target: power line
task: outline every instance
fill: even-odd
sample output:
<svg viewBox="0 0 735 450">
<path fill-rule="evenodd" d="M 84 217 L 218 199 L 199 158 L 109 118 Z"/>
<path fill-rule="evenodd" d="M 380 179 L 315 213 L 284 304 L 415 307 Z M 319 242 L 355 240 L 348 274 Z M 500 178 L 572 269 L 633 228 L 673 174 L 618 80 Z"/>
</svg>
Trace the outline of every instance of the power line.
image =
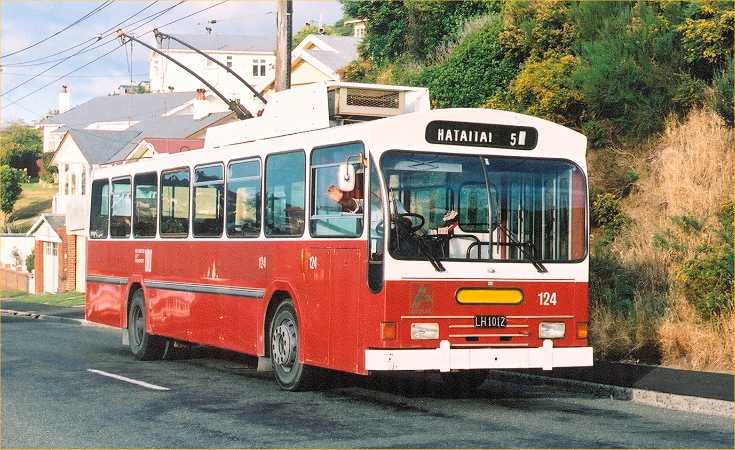
<svg viewBox="0 0 735 450">
<path fill-rule="evenodd" d="M 64 60 L 66 57 L 48 61 L 36 62 L 46 59 L 55 57 L 75 48 L 79 47 L 90 41 L 95 40 L 98 42 L 103 38 L 113 35 L 118 27 L 156 4 L 160 0 L 156 0 L 147 6 L 128 17 L 122 21 L 100 33 L 96 36 L 81 42 L 71 47 L 65 49 L 45 56 L 22 62 L 3 64 L 1 65 L 5 67 L 12 67 L 16 66 L 21 67 L 44 65 Z M 132 26 L 152 17 L 155 19 L 161 16 L 167 12 L 185 2 L 182 1 L 172 6 L 163 9 L 128 24 L 128 26 Z M 107 44 L 105 43 L 86 49 L 81 53 L 86 53 Z M 107 42 L 110 42 L 116 38 L 114 38 Z"/>
<path fill-rule="evenodd" d="M 36 46 L 56 36 L 96 14 L 102 10 L 110 6 L 114 1 L 114 0 L 104 2 L 100 5 L 80 18 L 58 31 L 50 35 L 45 38 L 23 48 L 10 53 L 5 55 L 0 56 L 0 59 L 4 58 L 20 53 Z"/>
<path fill-rule="evenodd" d="M 50 66 L 15 86 L 0 93 L 0 97 L 4 96 L 23 86 L 47 72 L 60 65 L 77 55 L 84 53 L 97 42 L 99 42 L 104 37 L 99 36 L 96 42 L 91 43 L 82 49 L 66 57 L 62 58 L 52 66 Z M 145 22 L 134 29 L 139 28 L 163 15 L 168 10 L 163 11 L 155 17 L 147 22 Z M 103 46 L 113 42 L 116 38 L 112 38 L 106 42 L 97 46 L 95 48 Z M 132 75 L 132 65 L 129 69 Z M 173 6 L 175 7 L 182 3 L 182 2 Z M 108 31 L 112 29 L 112 26 Z"/>
<path fill-rule="evenodd" d="M 72 75 L 67 78 L 105 78 L 113 76 L 118 76 L 114 74 L 107 74 L 91 75 L 87 74 L 85 75 Z M 28 75 L 24 73 L 10 72 L 0 72 L 3 76 L 25 76 Z M 60 76 L 57 74 L 47 74 L 40 76 L 43 78 L 56 77 Z M 139 77 L 147 75 L 147 73 L 134 73 L 133 76 L 135 77 Z"/>
<path fill-rule="evenodd" d="M 124 44 L 120 44 L 120 45 L 92 60 L 58 77 L 46 84 L 25 95 L 13 100 L 10 104 L 5 105 L 3 109 L 7 108 L 36 93 L 51 85 L 56 82 L 93 63 L 112 53 L 116 50 L 124 46 Z M 230 0 L 225 0 L 187 15 L 169 22 L 156 28 L 167 26 L 185 19 L 225 3 Z M 149 30 L 139 36 L 144 36 L 153 32 L 153 30 Z M 175 7 L 184 2 L 183 1 L 173 6 Z"/>
</svg>

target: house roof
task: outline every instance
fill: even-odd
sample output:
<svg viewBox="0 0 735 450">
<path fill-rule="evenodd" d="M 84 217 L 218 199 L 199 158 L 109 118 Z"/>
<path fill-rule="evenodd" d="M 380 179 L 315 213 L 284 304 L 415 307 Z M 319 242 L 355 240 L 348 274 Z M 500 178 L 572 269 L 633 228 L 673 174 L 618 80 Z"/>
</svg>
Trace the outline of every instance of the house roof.
<svg viewBox="0 0 735 450">
<path fill-rule="evenodd" d="M 143 140 L 153 146 L 154 150 L 158 153 L 176 153 L 189 150 L 202 148 L 204 144 L 204 139 L 187 139 L 173 138 L 175 139 L 167 138 L 146 138 Z"/>
<path fill-rule="evenodd" d="M 133 130 L 114 131 L 100 130 L 69 129 L 68 133 L 77 145 L 79 149 L 90 164 L 101 164 L 107 162 L 121 150 L 125 148 L 137 137 L 141 135 L 141 131 Z"/>
<path fill-rule="evenodd" d="M 220 51 L 243 52 L 274 52 L 275 44 L 275 38 L 271 37 L 250 35 L 225 35 L 213 33 L 211 34 L 181 34 L 171 35 L 181 40 L 202 51 Z M 171 49 L 192 51 L 181 44 L 173 40 L 165 40 L 158 45 L 159 49 Z"/>
<path fill-rule="evenodd" d="M 116 95 L 96 97 L 76 106 L 65 112 L 43 120 L 40 124 L 61 124 L 71 128 L 83 128 L 93 123 L 100 122 L 127 121 L 142 121 L 157 117 L 166 112 L 194 98 L 196 92 L 175 92 L 171 93 L 154 93 L 127 95 Z"/>
<path fill-rule="evenodd" d="M 341 36 L 317 35 L 317 39 L 321 41 L 342 55 L 346 58 L 350 57 L 348 63 L 358 58 L 358 53 L 357 49 L 360 42 L 360 39 L 353 36 Z"/>
<path fill-rule="evenodd" d="M 321 63 L 328 67 L 332 72 L 336 72 L 352 62 L 356 58 L 347 54 L 334 52 L 325 50 L 309 49 L 302 52 L 318 60 Z"/>
<path fill-rule="evenodd" d="M 65 219 L 65 215 L 44 214 L 40 214 L 37 220 L 31 227 L 26 234 L 26 236 L 34 236 L 36 232 L 39 228 L 44 222 L 48 223 L 53 232 L 53 236 L 52 240 L 56 242 L 61 242 L 61 238 L 56 231 L 61 228 L 65 228 L 66 223 Z"/>
</svg>

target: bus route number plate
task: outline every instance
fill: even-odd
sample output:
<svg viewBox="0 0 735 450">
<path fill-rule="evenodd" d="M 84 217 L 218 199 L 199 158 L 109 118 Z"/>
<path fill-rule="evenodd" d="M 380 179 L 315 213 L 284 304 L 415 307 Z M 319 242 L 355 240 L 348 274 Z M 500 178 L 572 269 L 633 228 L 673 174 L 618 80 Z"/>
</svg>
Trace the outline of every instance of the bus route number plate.
<svg viewBox="0 0 735 450">
<path fill-rule="evenodd" d="M 475 328 L 505 328 L 507 325 L 507 320 L 506 316 L 490 315 L 475 315 L 474 318 L 474 324 Z"/>
</svg>

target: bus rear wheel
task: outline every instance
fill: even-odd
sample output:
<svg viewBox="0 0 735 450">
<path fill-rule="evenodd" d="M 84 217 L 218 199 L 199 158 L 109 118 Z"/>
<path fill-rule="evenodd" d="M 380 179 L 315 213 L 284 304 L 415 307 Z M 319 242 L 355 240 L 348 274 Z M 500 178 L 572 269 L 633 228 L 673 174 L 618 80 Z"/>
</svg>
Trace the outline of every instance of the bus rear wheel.
<svg viewBox="0 0 735 450">
<path fill-rule="evenodd" d="M 166 347 L 166 339 L 162 337 L 149 334 L 146 329 L 146 313 L 144 293 L 142 289 L 137 289 L 133 295 L 128 312 L 128 329 L 130 350 L 137 359 L 142 360 L 158 360 L 162 358 Z"/>
<path fill-rule="evenodd" d="M 272 364 L 276 380 L 282 389 L 290 391 L 306 390 L 312 387 L 314 382 L 314 369 L 299 362 L 300 340 L 300 333 L 298 323 L 292 301 L 287 299 L 277 307 L 270 325 L 269 334 L 270 340 L 269 347 Z"/>
</svg>

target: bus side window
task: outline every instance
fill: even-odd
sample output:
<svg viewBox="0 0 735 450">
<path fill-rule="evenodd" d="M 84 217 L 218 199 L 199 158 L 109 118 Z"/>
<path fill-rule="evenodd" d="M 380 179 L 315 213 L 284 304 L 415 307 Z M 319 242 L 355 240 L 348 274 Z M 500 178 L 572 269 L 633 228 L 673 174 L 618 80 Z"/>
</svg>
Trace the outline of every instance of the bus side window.
<svg viewBox="0 0 735 450">
<path fill-rule="evenodd" d="M 305 180 L 305 155 L 303 150 L 271 155 L 267 157 L 265 165 L 265 235 L 270 237 L 281 236 L 288 236 L 295 237 L 303 235 L 304 228 Z"/>
<path fill-rule="evenodd" d="M 105 239 L 108 233 L 109 213 L 109 181 L 106 179 L 102 180 L 95 180 L 92 184 L 92 193 L 90 213 L 90 222 L 89 235 L 91 239 Z"/>
<path fill-rule="evenodd" d="M 313 237 L 357 237 L 361 235 L 363 230 L 364 204 L 364 168 L 361 161 L 364 153 L 363 143 L 351 143 L 325 147 L 315 148 L 311 153 L 311 199 L 310 232 Z M 348 161 L 348 156 L 355 169 L 355 189 L 349 192 L 342 192 L 337 186 L 339 165 Z"/>
<path fill-rule="evenodd" d="M 227 209 L 226 220 L 228 237 L 240 238 L 245 237 L 258 237 L 260 233 L 261 193 L 260 160 L 248 160 L 230 163 L 228 168 L 227 187 Z"/>
<path fill-rule="evenodd" d="M 138 174 L 134 176 L 134 190 L 133 229 L 134 237 L 139 238 L 152 238 L 156 236 L 157 202 L 157 175 L 154 171 L 150 173 Z"/>
<path fill-rule="evenodd" d="M 224 214 L 224 170 L 222 164 L 215 164 L 195 168 L 194 199 L 194 211 L 192 223 L 194 237 L 218 237 L 222 235 Z"/>
<path fill-rule="evenodd" d="M 160 233 L 163 236 L 178 237 L 187 237 L 189 228 L 189 206 L 190 176 L 188 167 L 187 168 L 161 172 L 160 215 Z"/>
<path fill-rule="evenodd" d="M 113 180 L 112 185 L 111 208 L 110 229 L 110 236 L 114 238 L 126 238 L 130 236 L 131 230 L 131 181 L 130 177 Z"/>
</svg>

